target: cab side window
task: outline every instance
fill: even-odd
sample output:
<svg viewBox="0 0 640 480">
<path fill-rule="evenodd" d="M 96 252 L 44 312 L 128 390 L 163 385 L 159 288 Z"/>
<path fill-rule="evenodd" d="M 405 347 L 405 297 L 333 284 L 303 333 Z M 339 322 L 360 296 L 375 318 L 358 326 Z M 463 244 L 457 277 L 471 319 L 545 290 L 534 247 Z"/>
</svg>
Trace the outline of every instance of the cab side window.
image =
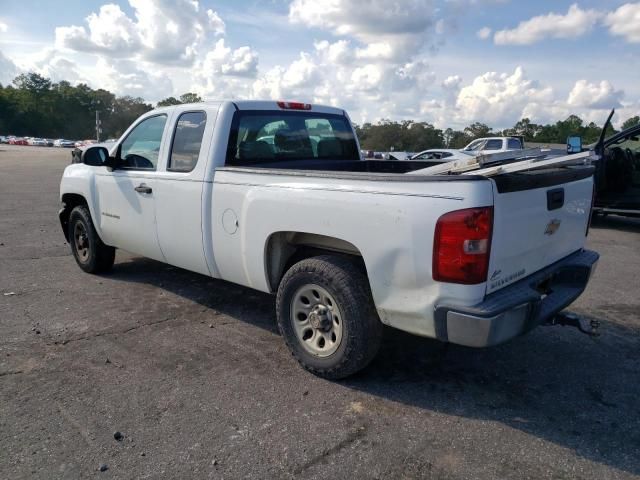
<svg viewBox="0 0 640 480">
<path fill-rule="evenodd" d="M 206 113 L 201 112 L 186 112 L 181 114 L 176 125 L 172 145 L 170 158 L 169 159 L 168 170 L 179 172 L 189 172 L 193 170 L 197 163 L 200 152 L 204 131 L 206 124 Z"/>
<path fill-rule="evenodd" d="M 502 140 L 496 139 L 491 139 L 486 142 L 484 149 L 485 150 L 500 150 L 502 147 Z"/>
<path fill-rule="evenodd" d="M 157 115 L 146 119 L 141 122 L 133 129 L 122 143 L 120 147 L 121 168 L 130 169 L 153 170 L 157 168 L 158 157 L 163 133 L 167 118 L 166 115 Z"/>
<path fill-rule="evenodd" d="M 508 141 L 508 148 L 511 149 L 523 149 L 520 139 L 514 138 L 509 138 Z"/>
</svg>

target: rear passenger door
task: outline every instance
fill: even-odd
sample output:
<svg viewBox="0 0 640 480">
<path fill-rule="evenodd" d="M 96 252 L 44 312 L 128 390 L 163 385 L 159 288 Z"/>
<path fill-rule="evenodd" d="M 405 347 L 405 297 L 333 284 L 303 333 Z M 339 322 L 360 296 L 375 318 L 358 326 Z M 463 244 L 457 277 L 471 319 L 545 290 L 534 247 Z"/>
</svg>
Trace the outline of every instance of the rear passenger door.
<svg viewBox="0 0 640 480">
<path fill-rule="evenodd" d="M 203 202 L 203 180 L 211 141 L 214 119 L 207 118 L 207 112 L 198 110 L 177 112 L 173 118 L 171 141 L 166 159 L 156 179 L 156 210 L 157 232 L 160 246 L 167 263 L 206 275 L 210 275 L 204 255 L 202 222 Z"/>
</svg>

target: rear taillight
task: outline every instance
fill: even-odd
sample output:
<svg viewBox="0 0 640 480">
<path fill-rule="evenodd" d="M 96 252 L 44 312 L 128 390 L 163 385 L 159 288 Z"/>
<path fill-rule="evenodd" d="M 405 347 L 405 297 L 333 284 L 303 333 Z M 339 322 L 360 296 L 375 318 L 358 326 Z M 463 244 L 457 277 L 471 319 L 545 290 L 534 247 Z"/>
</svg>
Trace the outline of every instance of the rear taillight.
<svg viewBox="0 0 640 480">
<path fill-rule="evenodd" d="M 295 110 L 311 110 L 312 106 L 309 104 L 298 102 L 277 101 L 278 106 L 282 109 Z"/>
<path fill-rule="evenodd" d="M 435 232 L 433 256 L 433 279 L 437 281 L 464 284 L 478 284 L 486 281 L 489 262 L 493 221 L 493 207 L 481 207 L 454 211 L 441 216 L 437 222 Z"/>
</svg>

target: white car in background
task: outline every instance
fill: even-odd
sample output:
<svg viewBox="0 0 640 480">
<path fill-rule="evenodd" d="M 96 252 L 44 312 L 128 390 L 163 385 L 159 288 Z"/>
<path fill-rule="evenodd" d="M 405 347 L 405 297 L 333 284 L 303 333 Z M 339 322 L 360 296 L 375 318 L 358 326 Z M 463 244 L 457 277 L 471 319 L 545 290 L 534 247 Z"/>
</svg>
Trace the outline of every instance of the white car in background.
<svg viewBox="0 0 640 480">
<path fill-rule="evenodd" d="M 523 140 L 519 137 L 486 137 L 474 140 L 462 149 L 431 149 L 425 150 L 409 158 L 409 160 L 421 160 L 436 161 L 440 160 L 446 162 L 457 160 L 466 159 L 480 155 L 497 153 L 510 151 L 523 150 L 524 148 Z"/>
<path fill-rule="evenodd" d="M 418 153 L 410 157 L 408 160 L 421 160 L 438 161 L 447 162 L 462 159 L 467 159 L 476 155 L 472 152 L 462 152 L 461 150 L 453 149 L 429 149 Z"/>
<path fill-rule="evenodd" d="M 522 138 L 518 137 L 487 137 L 477 139 L 471 142 L 460 151 L 476 156 L 483 154 L 490 154 L 524 149 L 524 143 Z"/>
<path fill-rule="evenodd" d="M 47 146 L 47 141 L 41 138 L 35 138 L 35 137 L 28 140 L 28 144 L 32 146 Z"/>
</svg>

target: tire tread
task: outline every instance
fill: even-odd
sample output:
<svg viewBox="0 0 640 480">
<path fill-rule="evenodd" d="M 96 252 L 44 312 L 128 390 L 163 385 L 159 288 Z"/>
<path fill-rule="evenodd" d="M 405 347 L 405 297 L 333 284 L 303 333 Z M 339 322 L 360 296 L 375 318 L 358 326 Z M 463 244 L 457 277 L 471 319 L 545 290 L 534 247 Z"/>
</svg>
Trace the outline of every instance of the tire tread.
<svg viewBox="0 0 640 480">
<path fill-rule="evenodd" d="M 282 335 L 293 356 L 305 369 L 318 376 L 329 379 L 340 379 L 352 375 L 366 367 L 373 359 L 379 350 L 382 337 L 382 325 L 375 309 L 366 274 L 361 266 L 354 260 L 346 256 L 330 255 L 323 255 L 303 260 L 293 265 L 285 274 L 280 284 L 276 298 L 278 323 Z M 325 280 L 333 288 L 337 288 L 346 300 L 346 305 L 340 304 L 344 317 L 350 316 L 354 321 L 349 323 L 349 338 L 344 351 L 339 361 L 329 368 L 319 367 L 313 364 L 313 359 L 297 347 L 297 339 L 289 337 L 282 322 L 290 322 L 283 311 L 288 309 L 285 302 L 290 302 L 290 298 L 285 298 L 287 286 L 299 274 L 309 274 Z"/>
</svg>

